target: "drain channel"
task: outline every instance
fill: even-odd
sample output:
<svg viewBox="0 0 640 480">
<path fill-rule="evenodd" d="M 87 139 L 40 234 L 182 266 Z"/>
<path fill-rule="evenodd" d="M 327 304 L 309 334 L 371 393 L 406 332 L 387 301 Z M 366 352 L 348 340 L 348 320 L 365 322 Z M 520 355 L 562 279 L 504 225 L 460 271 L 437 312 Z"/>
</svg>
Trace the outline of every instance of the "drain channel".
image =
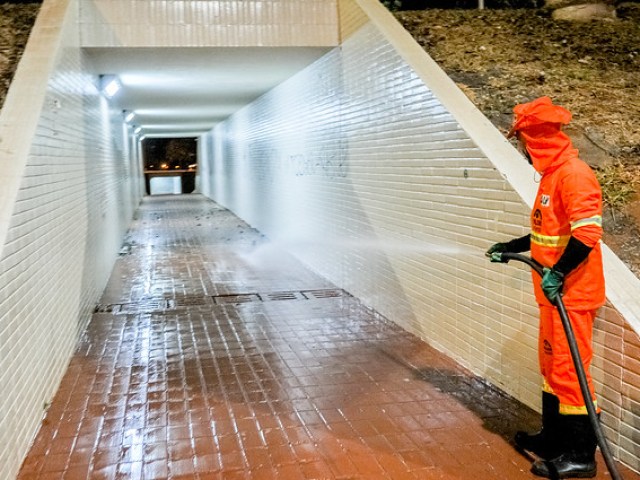
<svg viewBox="0 0 640 480">
<path fill-rule="evenodd" d="M 232 294 L 228 295 L 221 295 L 212 297 L 216 304 L 239 304 L 260 301 L 261 297 L 257 294 Z"/>
<path fill-rule="evenodd" d="M 126 314 L 155 313 L 181 309 L 186 307 L 216 305 L 234 305 L 257 302 L 290 301 L 351 297 L 349 293 L 342 289 L 316 289 L 318 290 L 284 291 L 261 293 L 248 293 L 226 294 L 211 296 L 185 296 L 166 299 L 146 299 L 140 302 L 105 304 L 96 305 L 93 313 Z"/>
</svg>

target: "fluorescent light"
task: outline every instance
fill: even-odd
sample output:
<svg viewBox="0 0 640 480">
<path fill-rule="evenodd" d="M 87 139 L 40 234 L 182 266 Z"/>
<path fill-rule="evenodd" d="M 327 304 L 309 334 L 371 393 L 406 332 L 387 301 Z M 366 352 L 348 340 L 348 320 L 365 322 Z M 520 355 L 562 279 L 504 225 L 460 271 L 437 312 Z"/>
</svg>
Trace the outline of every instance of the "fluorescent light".
<svg viewBox="0 0 640 480">
<path fill-rule="evenodd" d="M 101 89 L 104 95 L 108 98 L 112 98 L 121 88 L 121 83 L 116 75 L 100 75 L 100 81 Z"/>
<path fill-rule="evenodd" d="M 124 116 L 124 120 L 126 123 L 130 123 L 133 119 L 135 117 L 135 113 L 132 111 L 128 111 L 124 110 L 123 112 Z"/>
<path fill-rule="evenodd" d="M 107 97 L 113 97 L 120 89 L 120 85 L 118 81 L 114 79 L 113 79 L 105 86 L 104 91 Z"/>
<path fill-rule="evenodd" d="M 142 130 L 142 128 L 141 127 L 137 127 L 136 129 L 135 127 L 134 134 L 139 134 Z"/>
</svg>

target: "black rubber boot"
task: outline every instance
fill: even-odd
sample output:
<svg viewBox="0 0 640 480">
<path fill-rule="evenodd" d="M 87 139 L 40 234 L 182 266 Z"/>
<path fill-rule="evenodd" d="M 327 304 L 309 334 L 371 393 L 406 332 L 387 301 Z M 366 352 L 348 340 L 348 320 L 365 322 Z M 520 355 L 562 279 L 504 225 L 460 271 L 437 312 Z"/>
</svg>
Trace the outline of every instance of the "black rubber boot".
<svg viewBox="0 0 640 480">
<path fill-rule="evenodd" d="M 597 444 L 597 439 L 588 415 L 560 415 L 559 425 L 562 430 L 562 441 L 563 453 L 557 457 L 550 460 L 539 460 L 534 463 L 531 470 L 535 475 L 552 479 L 577 478 L 592 478 L 596 476 L 597 468 L 595 457 L 595 452 Z"/>
<path fill-rule="evenodd" d="M 554 395 L 543 391 L 542 396 L 542 429 L 538 432 L 534 434 L 530 434 L 523 431 L 518 431 L 515 435 L 514 440 L 517 447 L 523 451 L 530 452 L 543 459 L 551 459 L 556 457 L 562 453 L 559 444 L 558 420 L 559 416 L 559 399 Z"/>
</svg>

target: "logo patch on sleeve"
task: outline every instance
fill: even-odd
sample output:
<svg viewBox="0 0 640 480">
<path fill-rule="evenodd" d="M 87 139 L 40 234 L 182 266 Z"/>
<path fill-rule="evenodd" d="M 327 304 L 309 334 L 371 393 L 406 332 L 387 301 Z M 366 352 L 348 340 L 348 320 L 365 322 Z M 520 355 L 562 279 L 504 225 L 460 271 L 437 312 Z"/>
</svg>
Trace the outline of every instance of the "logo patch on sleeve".
<svg viewBox="0 0 640 480">
<path fill-rule="evenodd" d="M 546 194 L 542 194 L 540 198 L 540 202 L 541 206 L 546 207 L 548 207 L 550 204 L 550 196 Z"/>
<path fill-rule="evenodd" d="M 536 209 L 533 213 L 532 218 L 532 230 L 536 232 L 540 232 L 542 225 L 542 213 L 540 209 Z"/>
</svg>

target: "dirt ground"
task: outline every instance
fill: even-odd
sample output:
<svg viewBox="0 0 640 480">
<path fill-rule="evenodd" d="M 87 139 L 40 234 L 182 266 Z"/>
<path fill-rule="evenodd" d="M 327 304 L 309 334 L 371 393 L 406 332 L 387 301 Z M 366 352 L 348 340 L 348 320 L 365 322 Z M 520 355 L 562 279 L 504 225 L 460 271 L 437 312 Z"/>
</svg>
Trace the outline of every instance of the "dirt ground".
<svg viewBox="0 0 640 480">
<path fill-rule="evenodd" d="M 0 108 L 2 107 L 12 78 L 27 41 L 30 32 L 41 4 L 22 4 L 0 3 Z"/>
<path fill-rule="evenodd" d="M 491 121 L 502 130 L 508 130 L 514 105 L 546 94 L 573 112 L 573 122 L 568 130 L 583 158 L 597 170 L 605 198 L 605 241 L 636 274 L 640 277 L 640 197 L 635 192 L 640 186 L 640 67 L 640 23 L 636 20 L 595 21 L 590 23 L 556 22 L 543 10 L 448 10 L 396 11 L 395 16 Z M 3 101 L 41 4 L 36 3 L 0 3 L 0 107 Z"/>
</svg>

